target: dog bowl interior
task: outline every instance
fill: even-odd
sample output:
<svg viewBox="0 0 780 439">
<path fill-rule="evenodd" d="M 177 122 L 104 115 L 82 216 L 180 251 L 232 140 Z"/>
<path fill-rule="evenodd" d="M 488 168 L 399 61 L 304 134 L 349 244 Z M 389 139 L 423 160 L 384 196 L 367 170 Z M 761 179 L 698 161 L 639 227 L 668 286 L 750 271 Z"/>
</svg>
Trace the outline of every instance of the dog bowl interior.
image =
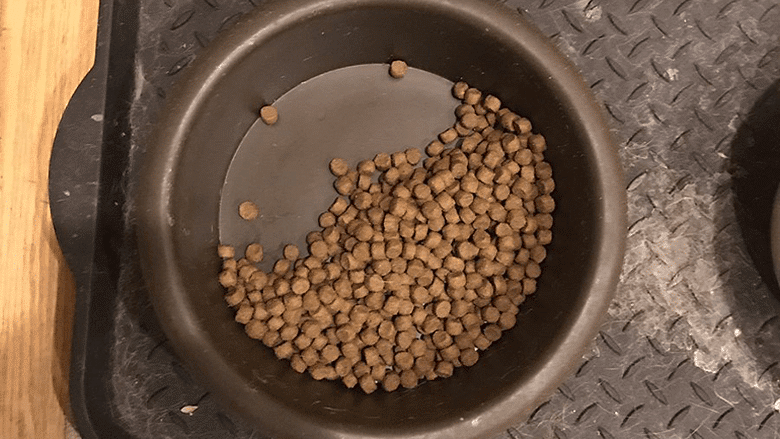
<svg viewBox="0 0 780 439">
<path fill-rule="evenodd" d="M 582 81 L 565 60 L 517 14 L 497 4 L 479 1 L 401 0 L 310 0 L 269 2 L 215 42 L 193 63 L 173 94 L 147 149 L 137 196 L 137 225 L 141 262 L 157 314 L 174 348 L 205 386 L 230 407 L 275 437 L 467 437 L 491 433 L 526 416 L 568 374 L 592 339 L 611 298 L 622 260 L 625 224 L 625 203 L 618 161 L 599 110 Z M 240 245 L 257 238 L 273 257 L 287 241 L 302 244 L 305 233 L 316 228 L 316 217 L 336 195 L 327 173 L 327 160 L 338 155 L 354 163 L 377 152 L 424 146 L 453 120 L 449 85 L 460 78 L 501 98 L 506 105 L 529 118 L 548 141 L 547 158 L 553 166 L 556 183 L 553 237 L 536 294 L 522 305 L 517 325 L 488 349 L 474 367 L 458 369 L 452 378 L 426 383 L 414 389 L 366 395 L 335 382 L 319 382 L 296 372 L 261 344 L 246 337 L 222 298 L 223 292 L 216 279 L 220 264 L 214 253 L 219 240 Z M 262 217 L 252 224 L 239 221 L 234 213 L 238 201 L 258 199 Z M 259 106 L 279 100 L 280 122 L 271 128 L 256 124 Z M 390 80 L 382 63 L 398 58 L 417 68 L 401 81 Z"/>
</svg>

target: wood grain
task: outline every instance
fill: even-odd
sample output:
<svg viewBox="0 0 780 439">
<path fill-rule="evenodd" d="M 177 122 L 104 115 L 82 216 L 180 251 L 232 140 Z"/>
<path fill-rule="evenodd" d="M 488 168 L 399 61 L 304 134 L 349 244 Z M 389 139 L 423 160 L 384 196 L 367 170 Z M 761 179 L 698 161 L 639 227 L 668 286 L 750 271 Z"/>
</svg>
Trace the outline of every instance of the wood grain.
<svg viewBox="0 0 780 439">
<path fill-rule="evenodd" d="M 48 166 L 52 143 L 60 117 L 72 93 L 93 62 L 98 8 L 98 0 L 38 0 L 32 1 L 0 0 L 0 438 L 68 438 L 66 415 L 68 411 L 68 370 L 74 290 L 72 277 L 63 260 L 51 223 L 47 188 Z"/>
</svg>

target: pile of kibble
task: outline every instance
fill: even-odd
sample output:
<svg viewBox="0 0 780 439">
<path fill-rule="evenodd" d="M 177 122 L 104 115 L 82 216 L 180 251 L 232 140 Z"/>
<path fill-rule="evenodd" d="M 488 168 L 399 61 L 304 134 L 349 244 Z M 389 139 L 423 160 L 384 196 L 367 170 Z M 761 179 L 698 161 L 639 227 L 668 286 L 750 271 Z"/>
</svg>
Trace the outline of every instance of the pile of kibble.
<svg viewBox="0 0 780 439">
<path fill-rule="evenodd" d="M 227 289 L 226 302 L 237 310 L 235 318 L 250 337 L 260 340 L 299 372 L 308 371 L 314 379 L 341 380 L 349 388 L 359 385 L 367 394 L 381 386 L 387 391 L 416 386 L 420 380 L 450 377 L 455 367 L 475 365 L 480 354 L 515 324 L 519 306 L 527 295 L 534 293 L 551 235 L 554 184 L 550 165 L 544 161 L 545 138 L 533 133 L 530 121 L 501 106 L 500 100 L 460 82 L 453 86 L 453 95 L 462 101 L 455 111 L 459 121 L 426 147 L 427 159 L 416 149 L 380 154 L 351 168 L 345 160 L 335 158 L 330 164 L 339 196 L 319 219 L 320 230 L 307 234 L 308 256 L 301 255 L 298 248 L 289 244 L 269 274 L 255 267 L 264 258 L 261 244 L 248 245 L 243 259 L 236 260 L 234 248 L 222 244 L 218 250 L 224 265 L 218 281 Z"/>
</svg>

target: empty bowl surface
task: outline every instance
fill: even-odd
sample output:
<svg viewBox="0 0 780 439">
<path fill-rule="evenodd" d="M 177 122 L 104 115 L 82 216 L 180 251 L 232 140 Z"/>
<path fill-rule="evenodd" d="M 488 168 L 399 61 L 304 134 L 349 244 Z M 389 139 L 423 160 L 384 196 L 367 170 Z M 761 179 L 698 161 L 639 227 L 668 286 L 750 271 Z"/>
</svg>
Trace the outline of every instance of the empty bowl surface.
<svg viewBox="0 0 780 439">
<path fill-rule="evenodd" d="M 594 336 L 611 299 L 622 261 L 625 232 L 625 205 L 623 181 L 615 150 L 597 104 L 569 62 L 515 12 L 495 3 L 476 0 L 309 0 L 267 2 L 205 49 L 176 87 L 146 148 L 135 213 L 142 266 L 156 312 L 174 348 L 200 381 L 227 406 L 274 437 L 400 438 L 485 436 L 522 421 L 576 365 Z M 221 242 L 242 246 L 254 240 L 264 244 L 267 260 L 280 255 L 284 243 L 303 245 L 306 233 L 317 228 L 317 217 L 336 196 L 327 164 L 332 157 L 343 157 L 353 165 L 378 153 L 424 146 L 455 121 L 450 86 L 459 79 L 498 97 L 512 110 L 531 119 L 535 130 L 545 135 L 556 184 L 553 237 L 536 294 L 522 304 L 517 325 L 484 352 L 476 366 L 457 369 L 453 377 L 425 383 L 413 389 L 367 395 L 336 382 L 315 381 L 307 374 L 298 374 L 258 342 L 247 337 L 222 298 L 216 245 Z M 237 218 L 237 204 L 253 199 L 262 211 L 259 219 L 250 223 Z M 279 124 L 269 127 L 256 120 L 260 106 L 272 103 L 279 109 Z M 387 75 L 387 61 L 403 58 L 412 68 L 404 79 L 394 80 Z"/>
</svg>

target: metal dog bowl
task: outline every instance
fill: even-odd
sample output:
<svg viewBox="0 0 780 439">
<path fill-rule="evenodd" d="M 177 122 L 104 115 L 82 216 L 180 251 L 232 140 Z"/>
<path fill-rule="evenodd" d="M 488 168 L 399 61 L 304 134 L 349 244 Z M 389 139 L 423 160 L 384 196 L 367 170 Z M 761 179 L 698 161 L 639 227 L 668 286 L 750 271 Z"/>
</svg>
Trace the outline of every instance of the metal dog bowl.
<svg viewBox="0 0 780 439">
<path fill-rule="evenodd" d="M 593 337 L 611 299 L 622 262 L 626 211 L 622 176 L 616 152 L 598 106 L 571 64 L 517 14 L 496 3 L 473 0 L 307 0 L 268 2 L 212 43 L 190 67 L 168 100 L 146 152 L 137 199 L 137 225 L 141 262 L 156 312 L 174 348 L 200 381 L 227 406 L 275 437 L 341 438 L 438 437 L 460 438 L 489 435 L 520 421 L 568 375 Z M 302 243 L 305 234 L 316 227 L 316 216 L 335 196 L 327 171 L 327 159 L 338 155 L 355 162 L 379 152 L 423 146 L 452 121 L 449 81 L 461 80 L 495 95 L 516 112 L 527 116 L 548 141 L 547 159 L 553 166 L 556 182 L 553 237 L 536 294 L 522 305 L 517 325 L 486 351 L 476 366 L 458 369 L 451 378 L 428 382 L 409 390 L 366 395 L 335 382 L 314 381 L 308 374 L 298 374 L 265 347 L 246 336 L 222 298 L 215 247 L 221 241 L 238 244 L 260 239 L 272 257 L 285 242 Z M 262 212 L 259 222 L 247 223 L 235 219 L 236 200 L 257 200 Z M 280 122 L 272 127 L 255 126 L 259 107 L 273 101 L 280 110 Z M 395 84 L 380 64 L 400 58 L 416 69 Z"/>
</svg>

